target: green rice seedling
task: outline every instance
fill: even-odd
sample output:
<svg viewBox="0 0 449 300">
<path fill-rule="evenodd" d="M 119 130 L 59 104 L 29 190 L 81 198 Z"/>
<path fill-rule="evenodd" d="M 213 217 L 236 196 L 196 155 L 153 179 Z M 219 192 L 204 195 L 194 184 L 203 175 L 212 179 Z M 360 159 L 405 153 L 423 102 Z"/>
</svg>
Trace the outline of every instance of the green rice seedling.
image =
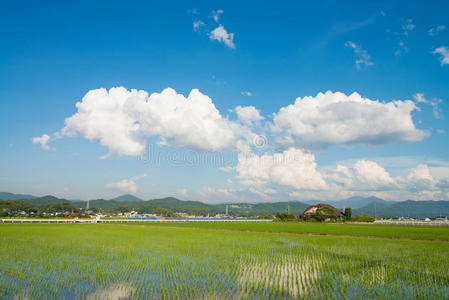
<svg viewBox="0 0 449 300">
<path fill-rule="evenodd" d="M 0 298 L 10 299 L 16 297 L 68 299 L 96 299 L 112 297 L 135 299 L 149 298 L 156 299 L 232 299 L 237 298 L 262 299 L 365 299 L 369 298 L 384 299 L 394 298 L 443 299 L 449 294 L 449 251 L 447 242 L 429 241 L 368 239 L 343 237 L 297 235 L 273 233 L 201 230 L 184 228 L 144 227 L 121 225 L 8 225 L 0 225 Z"/>
</svg>

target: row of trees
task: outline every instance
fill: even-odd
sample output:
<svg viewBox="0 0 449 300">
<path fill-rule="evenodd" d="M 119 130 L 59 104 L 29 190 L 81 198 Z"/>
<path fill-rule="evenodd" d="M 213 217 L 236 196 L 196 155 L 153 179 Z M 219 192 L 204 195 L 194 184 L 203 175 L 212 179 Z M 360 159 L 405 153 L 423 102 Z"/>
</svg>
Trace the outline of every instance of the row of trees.
<svg viewBox="0 0 449 300">
<path fill-rule="evenodd" d="M 283 212 L 284 213 L 277 212 L 275 216 L 276 220 L 283 221 L 313 221 L 322 222 L 326 220 L 337 221 L 345 221 L 368 222 L 374 222 L 375 219 L 373 217 L 365 216 L 360 216 L 352 217 L 352 212 L 351 208 L 346 208 L 344 212 L 344 217 L 341 219 L 335 210 L 326 206 L 324 206 L 317 209 L 315 213 L 306 215 L 301 215 L 297 217 L 291 213 Z M 263 217 L 267 219 L 271 218 L 275 218 L 271 215 L 263 215 Z"/>
<path fill-rule="evenodd" d="M 44 216 L 44 214 L 53 213 L 78 213 L 81 211 L 74 206 L 68 203 L 55 203 L 42 206 L 38 207 L 35 207 L 31 204 L 23 201 L 15 200 L 0 200 L 0 217 L 12 216 L 16 216 L 24 213 L 28 215 Z"/>
</svg>

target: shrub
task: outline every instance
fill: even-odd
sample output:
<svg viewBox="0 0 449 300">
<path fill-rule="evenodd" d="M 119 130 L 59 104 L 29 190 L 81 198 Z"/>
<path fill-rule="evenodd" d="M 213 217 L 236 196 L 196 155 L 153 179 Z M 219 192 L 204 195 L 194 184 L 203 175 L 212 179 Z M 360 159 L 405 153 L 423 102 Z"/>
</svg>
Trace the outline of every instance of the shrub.
<svg viewBox="0 0 449 300">
<path fill-rule="evenodd" d="M 277 212 L 276 215 L 276 219 L 278 219 L 282 221 L 292 221 L 296 220 L 296 218 L 293 214 L 287 213 L 281 213 Z"/>
<path fill-rule="evenodd" d="M 266 213 L 267 214 L 262 214 L 258 216 L 258 219 L 274 219 L 274 216 L 272 214 Z"/>
<path fill-rule="evenodd" d="M 351 218 L 351 221 L 360 222 L 374 222 L 375 220 L 375 218 L 370 216 L 358 216 Z"/>
</svg>

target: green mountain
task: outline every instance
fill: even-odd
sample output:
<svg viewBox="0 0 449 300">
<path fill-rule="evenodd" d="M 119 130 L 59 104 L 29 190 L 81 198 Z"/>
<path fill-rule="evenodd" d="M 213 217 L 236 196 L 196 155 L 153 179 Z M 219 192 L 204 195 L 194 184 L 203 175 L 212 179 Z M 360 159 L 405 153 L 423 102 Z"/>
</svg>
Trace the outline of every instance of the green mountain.
<svg viewBox="0 0 449 300">
<path fill-rule="evenodd" d="M 63 203 L 69 203 L 73 204 L 74 203 L 68 200 L 59 198 L 49 195 L 46 196 L 28 199 L 19 199 L 22 201 L 30 204 L 34 206 L 34 207 L 38 207 L 45 206 L 50 204 Z"/>
<path fill-rule="evenodd" d="M 379 203 L 381 203 L 387 205 L 394 203 L 395 202 L 386 201 L 382 199 L 373 196 L 371 197 L 365 197 L 355 196 L 346 199 L 330 201 L 319 201 L 315 200 L 311 201 L 306 201 L 306 203 L 311 204 L 315 204 L 322 203 L 329 204 L 333 206 L 342 210 L 343 209 L 347 207 L 349 207 L 353 209 L 356 209 L 361 208 L 370 204 L 374 202 Z"/>
<path fill-rule="evenodd" d="M 5 200 L 13 200 L 28 199 L 37 198 L 36 196 L 24 194 L 15 194 L 7 192 L 0 192 L 0 199 Z"/>
<path fill-rule="evenodd" d="M 163 198 L 150 200 L 145 201 L 145 206 L 148 206 L 164 208 L 172 208 L 195 209 L 199 209 L 212 210 L 214 209 L 214 205 L 210 205 L 202 202 L 196 201 L 188 201 L 180 200 L 176 198 L 172 197 L 165 197 L 167 198 Z"/>
<path fill-rule="evenodd" d="M 133 195 L 129 194 L 125 194 L 120 196 L 119 196 L 112 199 L 110 200 L 114 200 L 120 202 L 136 202 L 143 201 L 143 200 Z"/>
<path fill-rule="evenodd" d="M 105 210 L 117 210 L 124 211 L 134 208 L 134 209 L 149 212 L 159 212 L 163 211 L 191 213 L 197 215 L 206 214 L 225 213 L 227 205 L 229 215 L 243 215 L 254 216 L 267 213 L 274 214 L 277 212 L 289 212 L 295 215 L 300 215 L 311 204 L 318 203 L 328 203 L 338 208 L 351 207 L 354 216 L 361 215 L 374 216 L 374 207 L 373 202 L 376 202 L 376 215 L 383 218 L 398 217 L 424 218 L 428 217 L 449 216 L 449 201 L 416 201 L 390 202 L 374 197 L 353 197 L 338 201 L 316 201 L 304 203 L 298 201 L 267 203 L 242 203 L 220 204 L 208 204 L 197 201 L 185 201 L 172 197 L 148 200 L 145 201 L 131 195 L 123 195 L 110 200 L 101 199 L 89 200 L 89 208 L 97 208 Z M 49 195 L 48 196 L 13 200 L 7 201 L 21 201 L 29 204 L 36 208 L 39 208 L 53 204 L 62 203 L 70 204 L 78 208 L 86 208 L 86 201 L 74 201 L 62 199 Z"/>
<path fill-rule="evenodd" d="M 429 218 L 441 216 L 449 216 L 449 201 L 418 201 L 406 200 L 408 201 L 397 202 L 392 204 L 376 203 L 376 216 L 382 218 L 406 217 L 423 219 L 429 217 Z M 374 204 L 370 204 L 361 208 L 352 210 L 354 216 L 361 215 L 374 216 Z"/>
<path fill-rule="evenodd" d="M 232 215 L 237 215 L 241 214 L 248 215 L 273 214 L 273 215 L 279 212 L 285 212 L 289 211 L 293 214 L 298 216 L 310 205 L 301 202 L 293 201 L 288 202 L 261 203 L 238 203 L 228 204 L 228 212 Z M 226 204 L 215 205 L 219 210 L 220 212 L 224 212 L 226 208 Z"/>
</svg>

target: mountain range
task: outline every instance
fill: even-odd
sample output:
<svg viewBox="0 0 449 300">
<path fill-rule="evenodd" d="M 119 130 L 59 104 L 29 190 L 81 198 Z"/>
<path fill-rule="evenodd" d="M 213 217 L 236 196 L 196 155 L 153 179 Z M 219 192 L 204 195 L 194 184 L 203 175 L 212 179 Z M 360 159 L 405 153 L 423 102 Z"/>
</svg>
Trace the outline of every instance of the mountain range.
<svg viewBox="0 0 449 300">
<path fill-rule="evenodd" d="M 89 200 L 89 208 L 100 208 L 106 210 L 110 210 L 120 208 L 139 208 L 144 207 L 151 208 L 166 209 L 178 212 L 197 213 L 208 213 L 212 214 L 225 212 L 228 205 L 228 210 L 231 215 L 257 215 L 269 213 L 274 214 L 277 212 L 289 212 L 295 215 L 299 215 L 310 205 L 321 203 L 329 204 L 342 210 L 347 207 L 351 207 L 353 216 L 362 215 L 374 216 L 374 202 L 376 206 L 376 216 L 385 218 L 394 217 L 402 217 L 421 218 L 443 216 L 449 216 L 449 201 L 414 201 L 410 200 L 398 202 L 388 201 L 375 197 L 360 197 L 358 196 L 336 201 L 319 201 L 315 200 L 302 202 L 298 201 L 262 203 L 241 203 L 219 204 L 209 204 L 197 201 L 186 201 L 171 197 L 148 200 L 144 200 L 130 194 L 126 194 L 109 200 L 101 199 Z M 79 208 L 86 208 L 87 202 L 78 200 L 69 200 L 55 197 L 50 195 L 41 197 L 29 195 L 16 194 L 1 192 L 0 199 L 5 200 L 19 200 L 30 204 L 37 208 L 51 204 L 58 203 L 67 203 Z"/>
<path fill-rule="evenodd" d="M 374 202 L 383 204 L 388 205 L 396 203 L 397 202 L 391 201 L 387 201 L 373 196 L 369 197 L 365 197 L 355 196 L 346 199 L 329 201 L 321 201 L 315 200 L 309 201 L 305 201 L 305 203 L 312 205 L 325 202 L 323 203 L 329 204 L 333 206 L 342 210 L 347 207 L 349 207 L 353 209 L 358 209 L 363 207 L 369 205 Z"/>
<path fill-rule="evenodd" d="M 37 198 L 36 196 L 24 194 L 15 194 L 7 192 L 0 192 L 0 199 L 5 200 L 15 200 L 26 199 Z"/>
</svg>

